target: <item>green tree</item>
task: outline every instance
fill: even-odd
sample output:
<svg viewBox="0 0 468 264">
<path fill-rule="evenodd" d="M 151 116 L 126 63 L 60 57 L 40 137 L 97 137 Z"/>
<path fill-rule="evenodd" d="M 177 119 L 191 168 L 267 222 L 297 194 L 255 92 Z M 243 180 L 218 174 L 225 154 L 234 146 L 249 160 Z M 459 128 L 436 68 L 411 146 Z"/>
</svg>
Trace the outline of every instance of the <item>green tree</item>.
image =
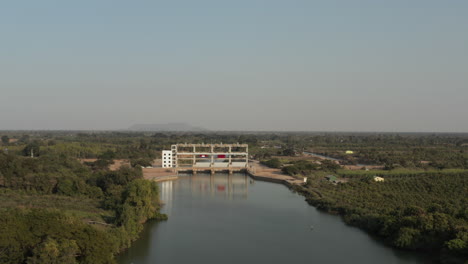
<svg viewBox="0 0 468 264">
<path fill-rule="evenodd" d="M 334 161 L 328 160 L 322 160 L 321 163 L 321 167 L 323 170 L 336 172 L 337 170 L 341 168 L 341 166 Z"/>
<path fill-rule="evenodd" d="M 59 181 L 56 187 L 56 191 L 54 191 L 58 194 L 61 194 L 71 196 L 75 194 L 76 194 L 76 190 L 75 190 L 73 181 L 70 179 L 62 179 L 64 180 L 59 180 Z"/>
<path fill-rule="evenodd" d="M 448 249 L 462 255 L 468 256 L 468 231 L 460 231 L 456 236 L 456 238 L 446 242 L 446 245 Z"/>
<path fill-rule="evenodd" d="M 283 155 L 286 156 L 295 156 L 296 153 L 294 149 L 292 148 L 285 148 L 287 149 L 283 150 Z"/>
<path fill-rule="evenodd" d="M 75 217 L 67 216 L 63 213 L 56 210 L 38 209 L 26 210 L 17 209 L 13 210 L 4 210 L 0 216 L 0 263 L 11 264 L 23 263 L 32 264 L 40 264 L 45 263 L 60 264 L 64 263 L 69 264 L 82 263 L 103 264 L 114 263 L 113 258 L 113 254 L 117 252 L 116 244 L 109 233 L 86 224 L 80 219 Z"/>
<path fill-rule="evenodd" d="M 29 264 L 77 264 L 76 257 L 79 250 L 78 246 L 74 240 L 62 239 L 58 241 L 49 237 L 48 237 L 33 249 L 33 256 L 29 257 L 26 263 Z"/>
<path fill-rule="evenodd" d="M 29 142 L 30 138 L 30 136 L 28 135 L 23 135 L 19 138 L 19 142 L 25 143 Z"/>
<path fill-rule="evenodd" d="M 142 223 L 146 222 L 148 219 L 155 218 L 157 215 L 159 207 L 159 201 L 158 188 L 157 183 L 145 180 L 138 179 L 129 183 L 126 187 L 123 193 L 123 205 L 117 213 L 118 224 L 124 227 L 130 236 L 131 239 L 135 239 L 143 227 Z"/>
<path fill-rule="evenodd" d="M 9 137 L 5 135 L 1 137 L 1 139 L 2 143 L 6 145 L 7 144 L 9 143 Z"/>
<path fill-rule="evenodd" d="M 106 160 L 111 160 L 116 158 L 116 153 L 114 151 L 108 150 L 104 152 L 99 156 L 99 159 Z"/>
<path fill-rule="evenodd" d="M 275 159 L 271 159 L 266 161 L 262 161 L 261 163 L 269 167 L 274 168 L 280 168 L 282 166 L 282 162 L 277 158 L 273 158 Z"/>
<path fill-rule="evenodd" d="M 419 230 L 412 228 L 406 227 L 402 227 L 404 228 L 401 228 L 397 235 L 396 240 L 395 238 L 394 243 L 397 247 L 404 248 L 412 248 L 414 245 L 416 241 L 415 241 L 420 232 Z"/>
<path fill-rule="evenodd" d="M 36 157 L 40 155 L 40 146 L 38 142 L 34 141 L 35 142 L 30 143 L 24 148 L 22 152 L 24 156 L 32 156 Z"/>
<path fill-rule="evenodd" d="M 130 162 L 132 167 L 140 166 L 143 167 L 151 166 L 152 164 L 152 159 L 148 158 L 141 158 L 137 159 L 131 159 Z"/>
</svg>

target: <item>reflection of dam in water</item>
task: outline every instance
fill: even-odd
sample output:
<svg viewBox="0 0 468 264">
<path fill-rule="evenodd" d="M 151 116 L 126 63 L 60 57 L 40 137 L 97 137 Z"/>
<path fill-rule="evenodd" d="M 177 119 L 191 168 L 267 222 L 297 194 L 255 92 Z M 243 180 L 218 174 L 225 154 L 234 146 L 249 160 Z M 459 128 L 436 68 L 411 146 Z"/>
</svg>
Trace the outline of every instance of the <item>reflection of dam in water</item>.
<svg viewBox="0 0 468 264">
<path fill-rule="evenodd" d="M 329 263 L 392 264 L 423 264 L 436 263 L 427 252 L 416 253 L 388 248 L 371 236 L 356 228 L 346 225 L 339 216 L 323 213 L 306 203 L 303 196 L 293 193 L 283 185 L 258 181 L 252 184 L 250 178 L 239 174 L 232 175 L 231 182 L 226 174 L 204 175 L 199 174 L 194 176 L 181 176 L 176 181 L 160 183 L 161 197 L 166 203 L 161 212 L 168 214 L 170 220 L 161 222 L 149 221 L 140 237 L 130 248 L 118 256 L 118 263 L 123 264 L 135 263 L 142 264 L 164 263 L 175 264 L 197 263 L 210 264 L 259 264 L 263 263 L 274 264 L 297 263 Z M 243 192 L 248 188 L 249 193 L 246 199 Z M 313 230 L 309 229 L 311 225 L 315 226 Z"/>
<path fill-rule="evenodd" d="M 164 207 L 169 214 L 172 208 L 173 192 L 172 193 L 173 187 L 173 181 L 164 181 L 159 184 L 160 193 L 160 200 L 164 203 Z"/>
<path fill-rule="evenodd" d="M 248 186 L 249 180 L 247 175 L 228 175 L 224 174 L 208 175 L 199 175 L 201 174 L 191 176 L 191 187 L 192 193 L 199 193 L 202 195 L 208 195 L 227 198 L 231 199 L 238 198 L 247 198 L 248 190 Z"/>
<path fill-rule="evenodd" d="M 217 174 L 213 175 L 205 174 L 199 174 L 195 175 L 179 175 L 179 177 L 186 177 L 190 179 L 181 181 L 177 180 L 173 181 L 165 181 L 160 183 L 160 194 L 161 200 L 164 204 L 165 210 L 169 215 L 172 208 L 173 192 L 182 191 L 191 193 L 192 197 L 202 197 L 207 196 L 218 197 L 221 199 L 246 199 L 248 195 L 248 186 L 252 181 L 246 174 Z"/>
</svg>

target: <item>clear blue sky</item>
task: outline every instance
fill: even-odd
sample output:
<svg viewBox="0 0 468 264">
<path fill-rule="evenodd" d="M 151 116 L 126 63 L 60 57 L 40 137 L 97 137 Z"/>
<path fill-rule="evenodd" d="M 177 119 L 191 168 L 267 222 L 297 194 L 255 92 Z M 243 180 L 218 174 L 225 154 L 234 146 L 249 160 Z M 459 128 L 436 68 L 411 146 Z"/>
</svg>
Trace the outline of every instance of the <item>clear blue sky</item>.
<svg viewBox="0 0 468 264">
<path fill-rule="evenodd" d="M 136 123 L 185 122 L 215 130 L 408 131 L 443 131 L 468 132 L 468 0 L 399 0 L 337 1 L 287 0 L 137 1 L 97 0 L 63 1 L 26 1 L 4 1 L 0 7 L 0 129 L 122 129 Z"/>
</svg>

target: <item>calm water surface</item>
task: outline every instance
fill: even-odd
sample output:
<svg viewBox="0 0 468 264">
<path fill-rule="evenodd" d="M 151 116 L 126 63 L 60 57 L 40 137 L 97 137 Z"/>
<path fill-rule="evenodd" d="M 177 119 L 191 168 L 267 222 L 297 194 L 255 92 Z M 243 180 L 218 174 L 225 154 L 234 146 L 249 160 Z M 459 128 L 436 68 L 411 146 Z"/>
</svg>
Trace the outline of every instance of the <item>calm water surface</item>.
<svg viewBox="0 0 468 264">
<path fill-rule="evenodd" d="M 203 263 L 203 264 L 236 263 L 320 263 L 400 264 L 412 263 L 419 264 L 434 263 L 429 256 L 391 249 L 378 242 L 359 229 L 346 226 L 339 217 L 322 213 L 307 204 L 302 196 L 293 193 L 283 185 L 252 180 L 244 175 L 206 175 L 184 176 L 173 182 L 164 182 L 160 184 L 161 198 L 165 204 L 163 212 L 168 214 L 169 221 L 148 223 L 139 240 L 127 251 L 118 257 L 118 262 L 122 264 L 143 264 L 147 263 L 170 264 Z"/>
</svg>

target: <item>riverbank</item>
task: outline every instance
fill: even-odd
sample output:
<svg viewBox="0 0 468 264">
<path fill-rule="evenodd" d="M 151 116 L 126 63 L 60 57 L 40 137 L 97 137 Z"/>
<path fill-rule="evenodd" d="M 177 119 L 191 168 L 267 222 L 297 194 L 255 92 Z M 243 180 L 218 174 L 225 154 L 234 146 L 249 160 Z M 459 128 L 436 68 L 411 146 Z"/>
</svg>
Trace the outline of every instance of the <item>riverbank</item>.
<svg viewBox="0 0 468 264">
<path fill-rule="evenodd" d="M 441 173 L 421 173 L 416 176 L 411 174 L 397 177 L 387 176 L 385 184 L 366 181 L 364 176 L 355 175 L 352 179 L 352 184 L 340 184 L 340 188 L 326 181 L 319 175 L 309 177 L 307 184 L 296 178 L 282 174 L 280 169 L 269 168 L 257 162 L 253 162 L 248 172 L 251 177 L 257 180 L 283 184 L 305 197 L 306 201 L 312 206 L 327 213 L 340 215 L 345 223 L 359 228 L 380 239 L 390 247 L 421 252 L 439 252 L 439 263 L 463 263 L 463 249 L 456 245 L 463 237 L 463 229 L 460 225 L 463 221 L 463 215 L 455 213 L 463 208 L 463 188 L 460 184 L 465 172 Z M 436 197 L 442 198 L 451 192 L 445 188 L 450 188 L 454 196 L 459 196 L 459 201 L 446 208 L 433 207 L 440 202 L 434 197 L 434 193 L 439 193 Z M 432 189 L 427 189 L 423 183 L 431 183 Z M 416 189 L 408 189 L 407 183 Z M 425 197 L 422 200 L 414 197 Z M 451 176 L 445 178 L 440 176 Z M 426 223 L 423 227 L 421 223 Z"/>
<path fill-rule="evenodd" d="M 364 176 L 355 176 L 350 183 L 335 185 L 323 180 L 321 176 L 311 177 L 307 186 L 293 189 L 304 196 L 309 204 L 325 212 L 340 215 L 345 223 L 359 228 L 378 238 L 390 247 L 407 250 L 438 254 L 439 263 L 465 263 L 467 253 L 463 241 L 466 233 L 466 215 L 462 213 L 466 208 L 466 187 L 464 183 L 467 176 L 467 172 L 449 173 L 441 173 L 437 174 L 431 173 L 411 175 L 386 176 L 385 183 L 370 181 Z"/>
<path fill-rule="evenodd" d="M 287 187 L 291 187 L 295 185 L 299 186 L 304 185 L 304 181 L 282 173 L 281 169 L 270 168 L 262 164 L 258 161 L 252 161 L 249 168 L 247 172 L 253 179 L 258 180 L 270 182 L 283 184 L 287 186 Z"/>
<path fill-rule="evenodd" d="M 174 180 L 178 179 L 178 176 L 176 172 L 175 172 L 171 169 L 159 167 L 160 168 L 156 167 L 157 168 L 142 168 L 143 176 L 144 179 L 157 182 Z"/>
<path fill-rule="evenodd" d="M 303 179 L 299 179 L 285 174 L 280 169 L 270 168 L 256 161 L 251 161 L 247 172 L 249 176 L 255 180 L 282 184 L 302 195 L 311 206 L 328 213 L 341 215 L 343 221 L 347 224 L 358 227 L 372 235 L 378 237 L 390 247 L 418 251 L 427 252 L 432 249 L 440 250 L 441 263 L 463 263 L 456 252 L 448 252 L 445 244 L 451 242 L 447 238 L 452 237 L 455 243 L 460 235 L 459 230 L 451 229 L 450 226 L 455 226 L 457 220 L 443 210 L 426 209 L 428 204 L 418 202 L 402 205 L 392 198 L 402 196 L 399 200 L 412 201 L 415 195 L 428 195 L 425 200 L 429 200 L 432 196 L 421 187 L 419 192 L 415 193 L 405 188 L 404 182 L 410 181 L 416 186 L 421 184 L 419 178 L 425 178 L 424 181 L 434 181 L 434 188 L 443 187 L 447 181 L 429 174 L 416 177 L 387 177 L 389 183 L 377 183 L 362 181 L 359 177 L 355 177 L 352 184 L 342 184 L 340 188 L 323 180 L 323 176 L 308 177 L 309 184 L 305 184 Z M 176 179 L 178 177 L 164 174 L 170 174 L 171 170 L 160 168 L 151 168 L 146 171 L 147 178 L 157 181 Z M 417 221 L 429 221 L 432 229 L 428 230 L 418 226 Z M 391 214 L 389 216 L 387 207 L 399 211 L 400 216 L 396 218 Z M 448 221 L 448 227 L 439 226 L 438 218 L 442 218 Z M 415 223 L 409 223 L 409 218 L 414 219 Z M 445 235 L 438 237 L 437 232 Z M 376 203 L 377 198 L 383 201 Z"/>
<path fill-rule="evenodd" d="M 302 185 L 304 184 L 303 180 L 298 179 L 288 175 L 283 174 L 281 170 L 279 169 L 270 168 L 261 164 L 257 161 L 252 161 L 247 171 L 248 175 L 254 178 L 252 179 L 284 184 L 289 187 L 296 185 Z M 157 182 L 177 180 L 178 176 L 176 172 L 170 168 L 154 167 L 152 168 L 142 168 L 143 175 L 144 179 Z"/>
<path fill-rule="evenodd" d="M 386 264 L 434 264 L 430 259 L 420 254 L 392 249 L 369 237 L 365 232 L 348 226 L 337 216 L 320 212 L 314 207 L 306 204 L 303 197 L 278 184 L 261 180 L 249 180 L 249 176 L 242 173 L 221 173 L 213 175 L 205 172 L 196 175 L 182 176 L 176 181 L 168 181 L 160 183 L 161 197 L 165 204 L 162 209 L 162 213 L 166 213 L 170 220 L 163 222 L 149 222 L 140 237 L 130 249 L 124 252 L 118 258 L 119 264 L 138 263 L 163 263 L 180 264 L 189 262 L 211 264 L 219 263 L 228 264 L 244 263 L 248 264 L 261 263 L 279 264 L 284 263 L 307 263 L 313 261 L 319 263 L 344 263 L 351 258 L 356 263 L 369 264 L 377 263 Z"/>
</svg>

